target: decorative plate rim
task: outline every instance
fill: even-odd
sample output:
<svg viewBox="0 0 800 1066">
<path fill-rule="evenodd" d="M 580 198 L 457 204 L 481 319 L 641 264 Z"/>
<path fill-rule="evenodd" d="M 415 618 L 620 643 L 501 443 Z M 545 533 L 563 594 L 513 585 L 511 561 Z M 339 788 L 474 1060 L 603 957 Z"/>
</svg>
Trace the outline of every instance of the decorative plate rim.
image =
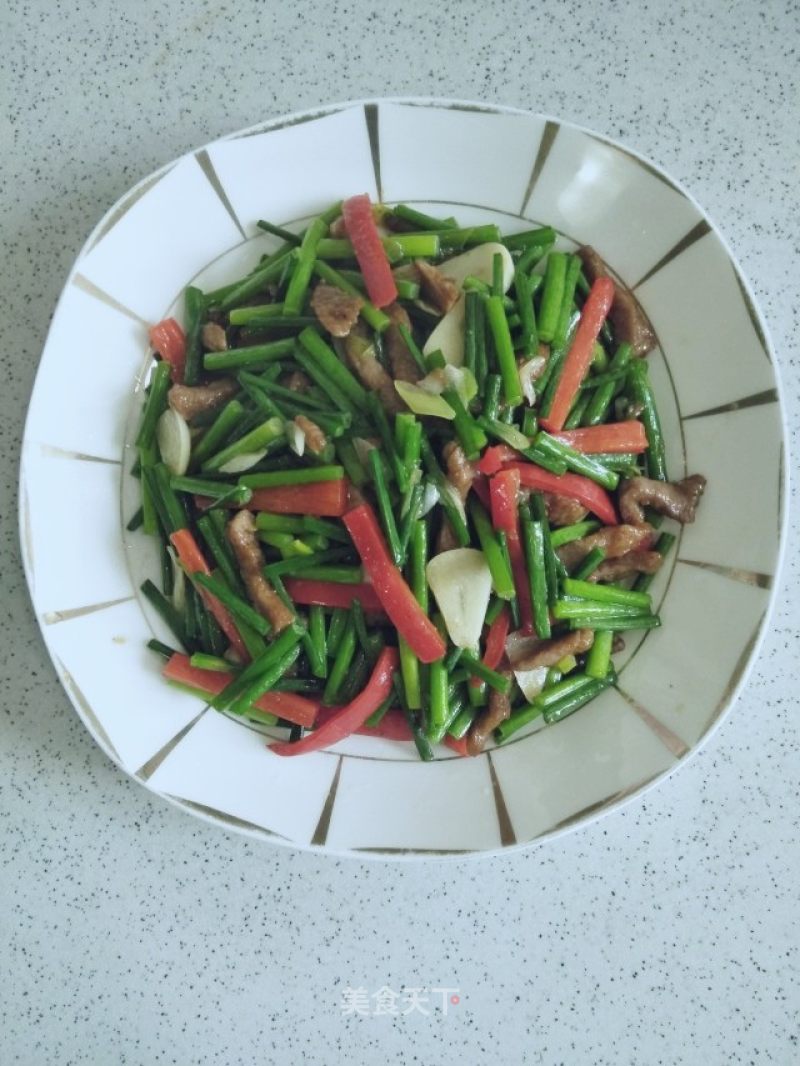
<svg viewBox="0 0 800 1066">
<path fill-rule="evenodd" d="M 127 770 L 102 729 L 90 721 L 70 676 L 53 647 L 35 602 L 34 585 L 25 541 L 27 525 L 27 491 L 24 459 L 29 437 L 30 407 L 40 381 L 39 364 L 32 388 L 21 441 L 18 489 L 18 527 L 22 564 L 35 616 L 43 641 L 67 697 L 96 744 L 125 775 L 148 792 L 210 824 L 247 837 L 294 849 L 335 858 L 401 862 L 426 860 L 456 862 L 473 861 L 527 851 L 591 825 L 610 814 L 622 810 L 671 777 L 710 742 L 732 710 L 749 679 L 774 616 L 786 561 L 791 481 L 788 424 L 782 376 L 768 324 L 742 266 L 720 227 L 684 184 L 638 150 L 579 123 L 529 109 L 460 98 L 408 95 L 354 98 L 296 110 L 241 128 L 188 150 L 141 178 L 107 209 L 85 239 L 68 272 L 55 305 L 42 352 L 49 342 L 52 326 L 82 260 L 108 228 L 109 221 L 135 202 L 151 185 L 181 162 L 219 144 L 320 118 L 352 108 L 390 104 L 491 114 L 510 114 L 541 119 L 584 134 L 632 158 L 685 197 L 709 227 L 730 261 L 760 330 L 775 380 L 783 455 L 779 494 L 780 519 L 775 556 L 775 569 L 764 610 L 739 677 L 703 735 L 667 767 L 642 784 L 624 792 L 599 809 L 574 815 L 533 839 L 490 848 L 461 851 L 367 847 L 336 848 L 326 844 L 303 843 L 197 803 L 157 790 L 136 771 Z"/>
</svg>

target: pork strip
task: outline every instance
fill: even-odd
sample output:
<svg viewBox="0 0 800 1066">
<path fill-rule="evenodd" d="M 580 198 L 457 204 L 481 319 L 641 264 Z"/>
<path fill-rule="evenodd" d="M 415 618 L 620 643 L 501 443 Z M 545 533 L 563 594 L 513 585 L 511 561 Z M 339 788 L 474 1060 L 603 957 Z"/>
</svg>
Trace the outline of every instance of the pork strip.
<svg viewBox="0 0 800 1066">
<path fill-rule="evenodd" d="M 630 343 L 636 356 L 643 357 L 656 346 L 657 340 L 653 328 L 631 290 L 615 281 L 615 294 L 609 316 L 614 329 L 616 343 L 626 342 Z M 596 251 L 591 246 L 582 246 L 578 250 L 587 279 L 591 284 L 599 277 L 609 275 L 608 267 Z"/>
<path fill-rule="evenodd" d="M 511 716 L 511 702 L 509 696 L 491 689 L 489 697 L 488 707 L 479 713 L 469 730 L 466 743 L 467 755 L 475 756 L 480 754 L 495 728 Z M 501 671 L 505 677 L 511 678 L 511 671 Z"/>
<path fill-rule="evenodd" d="M 415 263 L 420 281 L 422 294 L 426 301 L 443 314 L 447 313 L 458 300 L 460 293 L 459 287 L 456 282 L 445 274 L 439 268 L 419 258 Z"/>
<path fill-rule="evenodd" d="M 239 391 L 239 385 L 235 380 L 228 378 L 220 378 L 206 385 L 188 386 L 180 384 L 172 385 L 168 394 L 168 405 L 188 422 L 202 415 L 215 412 Z"/>
<path fill-rule="evenodd" d="M 398 327 L 403 326 L 411 332 L 411 323 L 407 312 L 396 302 L 384 308 L 385 313 L 390 317 L 391 323 L 384 333 L 384 337 L 389 364 L 392 370 L 393 379 L 416 384 L 423 376 L 404 340 Z"/>
<path fill-rule="evenodd" d="M 553 666 L 566 656 L 582 654 L 590 649 L 594 641 L 594 631 L 587 629 L 579 629 L 565 635 L 542 641 L 541 644 L 514 664 L 514 671 L 523 671 Z"/>
<path fill-rule="evenodd" d="M 335 337 L 346 337 L 351 331 L 357 320 L 364 303 L 362 296 L 348 294 L 335 286 L 321 282 L 314 288 L 310 303 L 316 317 L 327 331 Z"/>
<path fill-rule="evenodd" d="M 263 575 L 264 559 L 257 537 L 255 519 L 250 511 L 242 509 L 227 523 L 226 534 L 239 566 L 249 597 L 255 609 L 269 620 L 276 634 L 292 623 L 294 615 L 283 602 Z"/>
<path fill-rule="evenodd" d="M 653 574 L 657 572 L 663 562 L 663 558 L 659 552 L 650 550 L 638 550 L 629 552 L 617 558 L 604 560 L 587 579 L 592 582 L 616 582 L 636 574 Z"/>
<path fill-rule="evenodd" d="M 701 475 L 692 475 L 678 482 L 673 483 L 642 477 L 637 477 L 621 482 L 618 494 L 620 513 L 624 522 L 641 523 L 644 519 L 644 508 L 648 507 L 684 524 L 691 523 L 695 520 L 696 507 L 706 487 L 706 479 Z"/>
</svg>

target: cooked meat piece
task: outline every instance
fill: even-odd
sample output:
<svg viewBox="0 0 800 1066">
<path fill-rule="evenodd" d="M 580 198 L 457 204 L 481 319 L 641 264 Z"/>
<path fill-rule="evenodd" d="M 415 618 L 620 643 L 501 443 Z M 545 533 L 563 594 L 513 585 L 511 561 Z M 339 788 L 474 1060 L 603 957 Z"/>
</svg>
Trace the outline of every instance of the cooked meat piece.
<svg viewBox="0 0 800 1066">
<path fill-rule="evenodd" d="M 249 597 L 255 609 L 269 620 L 276 634 L 293 622 L 294 615 L 283 602 L 263 575 L 264 558 L 257 538 L 255 520 L 251 512 L 243 508 L 228 522 L 226 533 L 239 566 Z"/>
<path fill-rule="evenodd" d="M 188 386 L 178 384 L 171 387 L 168 394 L 169 405 L 188 422 L 203 414 L 213 413 L 240 390 L 237 382 L 229 378 L 220 378 L 206 385 Z"/>
<path fill-rule="evenodd" d="M 626 645 L 624 637 L 619 633 L 615 633 L 612 642 L 612 654 L 617 654 L 625 650 Z"/>
<path fill-rule="evenodd" d="M 375 355 L 374 349 L 358 325 L 345 339 L 344 346 L 346 357 L 353 371 L 368 391 L 378 393 L 382 405 L 388 414 L 395 414 L 406 409 L 395 389 L 392 379 Z"/>
<path fill-rule="evenodd" d="M 656 551 L 648 550 L 630 551 L 616 558 L 604 560 L 590 576 L 588 580 L 594 582 L 616 582 L 633 575 L 641 573 L 650 574 L 656 573 L 663 561 L 662 556 Z"/>
<path fill-rule="evenodd" d="M 436 541 L 436 554 L 452 550 L 461 546 L 448 518 L 443 515 Z"/>
<path fill-rule="evenodd" d="M 619 508 L 624 522 L 639 523 L 644 522 L 644 508 L 649 506 L 654 510 L 684 524 L 694 522 L 696 508 L 705 488 L 706 480 L 702 475 L 692 475 L 679 482 L 671 483 L 643 477 L 637 477 L 621 482 L 618 494 Z"/>
<path fill-rule="evenodd" d="M 471 726 L 467 736 L 467 753 L 472 756 L 480 755 L 493 730 L 509 717 L 511 713 L 511 703 L 509 697 L 491 689 L 488 706 L 484 711 L 480 712 Z M 510 671 L 501 671 L 508 679 L 512 676 Z"/>
<path fill-rule="evenodd" d="M 202 328 L 202 332 L 201 337 L 203 346 L 207 351 L 216 352 L 226 351 L 228 347 L 226 332 L 224 328 L 219 323 L 213 322 L 206 322 Z"/>
<path fill-rule="evenodd" d="M 543 496 L 548 519 L 551 526 L 568 526 L 583 521 L 588 512 L 578 501 L 566 497 L 544 492 Z"/>
<path fill-rule="evenodd" d="M 462 502 L 465 502 L 473 482 L 477 474 L 476 465 L 468 460 L 460 444 L 452 440 L 445 445 L 442 452 L 448 480 L 455 488 Z"/>
<path fill-rule="evenodd" d="M 344 216 L 340 215 L 329 226 L 328 236 L 332 238 L 340 239 L 349 237 L 344 220 Z"/>
<path fill-rule="evenodd" d="M 423 375 L 420 371 L 400 332 L 399 327 L 404 326 L 411 331 L 411 324 L 408 314 L 399 304 L 395 303 L 383 308 L 391 320 L 391 324 L 385 332 L 384 337 L 393 379 L 413 383 L 417 383 Z"/>
<path fill-rule="evenodd" d="M 311 307 L 320 323 L 335 337 L 347 337 L 358 319 L 359 312 L 364 303 L 362 297 L 349 294 L 334 286 L 321 283 L 315 287 L 310 301 Z"/>
<path fill-rule="evenodd" d="M 299 393 L 307 393 L 312 386 L 312 381 L 303 371 L 296 370 L 285 374 L 280 379 L 280 384 L 284 387 Z"/>
<path fill-rule="evenodd" d="M 565 635 L 544 641 L 529 654 L 522 658 L 514 664 L 514 670 L 519 671 L 530 670 L 540 667 L 549 667 L 554 665 L 566 656 L 584 653 L 590 649 L 594 640 L 594 632 L 589 629 L 579 629 Z"/>
<path fill-rule="evenodd" d="M 321 454 L 327 446 L 328 442 L 326 435 L 315 422 L 303 415 L 297 415 L 293 420 L 296 426 L 305 434 L 306 449 L 315 455 Z"/>
<path fill-rule="evenodd" d="M 422 296 L 435 308 L 445 315 L 454 306 L 460 295 L 458 286 L 454 280 L 446 275 L 439 268 L 419 258 L 415 263 L 420 280 Z"/>
<path fill-rule="evenodd" d="M 225 328 L 221 323 L 214 321 L 208 321 L 202 326 L 201 337 L 202 344 L 205 350 L 213 352 L 220 352 L 228 349 L 228 342 Z"/>
<path fill-rule="evenodd" d="M 609 317 L 614 328 L 616 343 L 627 342 L 631 344 L 635 355 L 642 357 L 655 347 L 657 340 L 651 324 L 631 291 L 617 282 L 615 286 L 615 294 Z M 587 278 L 591 284 L 599 277 L 609 275 L 609 269 L 596 251 L 589 246 L 582 246 L 578 251 Z"/>
<path fill-rule="evenodd" d="M 476 466 L 466 458 L 462 446 L 454 441 L 446 443 L 443 449 L 443 455 L 448 481 L 456 491 L 463 504 L 466 500 L 477 472 Z M 453 549 L 460 546 L 449 521 L 444 516 L 437 540 L 437 553 Z"/>
<path fill-rule="evenodd" d="M 646 523 L 629 525 L 607 526 L 583 538 L 568 543 L 557 549 L 557 553 L 569 571 L 576 566 L 596 547 L 602 548 L 607 559 L 614 559 L 635 550 L 647 550 L 652 547 L 656 535 L 653 527 Z"/>
</svg>

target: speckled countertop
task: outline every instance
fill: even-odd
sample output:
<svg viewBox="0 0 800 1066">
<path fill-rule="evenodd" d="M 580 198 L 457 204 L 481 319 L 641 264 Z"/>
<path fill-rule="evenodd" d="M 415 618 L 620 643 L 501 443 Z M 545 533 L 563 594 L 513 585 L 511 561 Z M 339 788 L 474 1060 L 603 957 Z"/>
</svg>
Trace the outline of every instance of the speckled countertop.
<svg viewBox="0 0 800 1066">
<path fill-rule="evenodd" d="M 21 573 L 16 530 L 17 457 L 24 413 L 52 309 L 71 262 L 100 213 L 141 176 L 190 147 L 269 116 L 327 101 L 372 95 L 429 94 L 487 100 L 550 112 L 619 138 L 657 161 L 689 187 L 724 229 L 766 313 L 783 371 L 792 441 L 800 425 L 798 358 L 798 10 L 783 2 L 676 5 L 649 3 L 404 2 L 398 11 L 358 0 L 307 3 L 9 0 L 0 16 L 5 55 L 0 68 L 0 203 L 4 386 L 0 390 L 0 620 L 0 1064 L 21 1064 L 358 1063 L 707 1064 L 798 1063 L 798 883 L 798 552 L 790 545 L 778 609 L 758 666 L 734 713 L 701 754 L 662 787 L 617 815 L 538 850 L 488 862 L 396 866 L 332 860 L 278 850 L 197 822 L 148 794 L 111 765 L 86 733 L 57 683 L 35 625 Z M 426 1010 L 380 1016 L 342 1011 L 345 989 L 402 991 L 448 987 L 448 1012 L 429 990 Z"/>
</svg>

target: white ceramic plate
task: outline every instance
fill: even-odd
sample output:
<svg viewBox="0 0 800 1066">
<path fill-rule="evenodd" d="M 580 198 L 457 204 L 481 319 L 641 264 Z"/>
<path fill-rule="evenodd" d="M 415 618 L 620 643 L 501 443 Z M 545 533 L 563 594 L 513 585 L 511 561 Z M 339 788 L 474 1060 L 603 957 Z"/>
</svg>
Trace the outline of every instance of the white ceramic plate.
<svg viewBox="0 0 800 1066">
<path fill-rule="evenodd" d="M 136 780 L 195 814 L 275 842 L 331 852 L 413 856 L 448 853 L 489 853 L 546 839 L 614 808 L 669 774 L 707 738 L 736 697 L 764 631 L 783 538 L 785 483 L 782 421 L 775 365 L 752 295 L 723 239 L 689 195 L 655 166 L 602 137 L 543 116 L 494 107 L 433 100 L 391 100 L 339 105 L 266 123 L 193 152 L 141 182 L 106 214 L 79 255 L 60 299 L 40 366 L 26 427 L 21 475 L 20 516 L 24 563 L 35 609 L 53 662 L 77 711 L 103 750 Z M 262 736 L 161 682 L 158 659 L 144 647 L 150 636 L 168 637 L 141 600 L 137 588 L 155 564 L 145 538 L 124 532 L 135 501 L 126 434 L 138 412 L 147 360 L 147 324 L 175 311 L 182 288 L 193 279 L 209 289 L 243 273 L 271 243 L 254 225 L 259 216 L 297 227 L 336 199 L 361 191 L 463 220 L 498 222 L 507 233 L 548 222 L 563 234 L 562 246 L 590 242 L 639 297 L 658 333 L 660 347 L 649 358 L 667 436 L 671 477 L 701 471 L 709 480 L 696 525 L 687 527 L 653 588 L 664 628 L 628 642 L 616 688 L 565 721 L 474 759 L 456 759 L 445 749 L 433 764 L 420 763 L 406 744 L 355 737 L 334 749 L 289 761 L 270 754 Z"/>
</svg>

